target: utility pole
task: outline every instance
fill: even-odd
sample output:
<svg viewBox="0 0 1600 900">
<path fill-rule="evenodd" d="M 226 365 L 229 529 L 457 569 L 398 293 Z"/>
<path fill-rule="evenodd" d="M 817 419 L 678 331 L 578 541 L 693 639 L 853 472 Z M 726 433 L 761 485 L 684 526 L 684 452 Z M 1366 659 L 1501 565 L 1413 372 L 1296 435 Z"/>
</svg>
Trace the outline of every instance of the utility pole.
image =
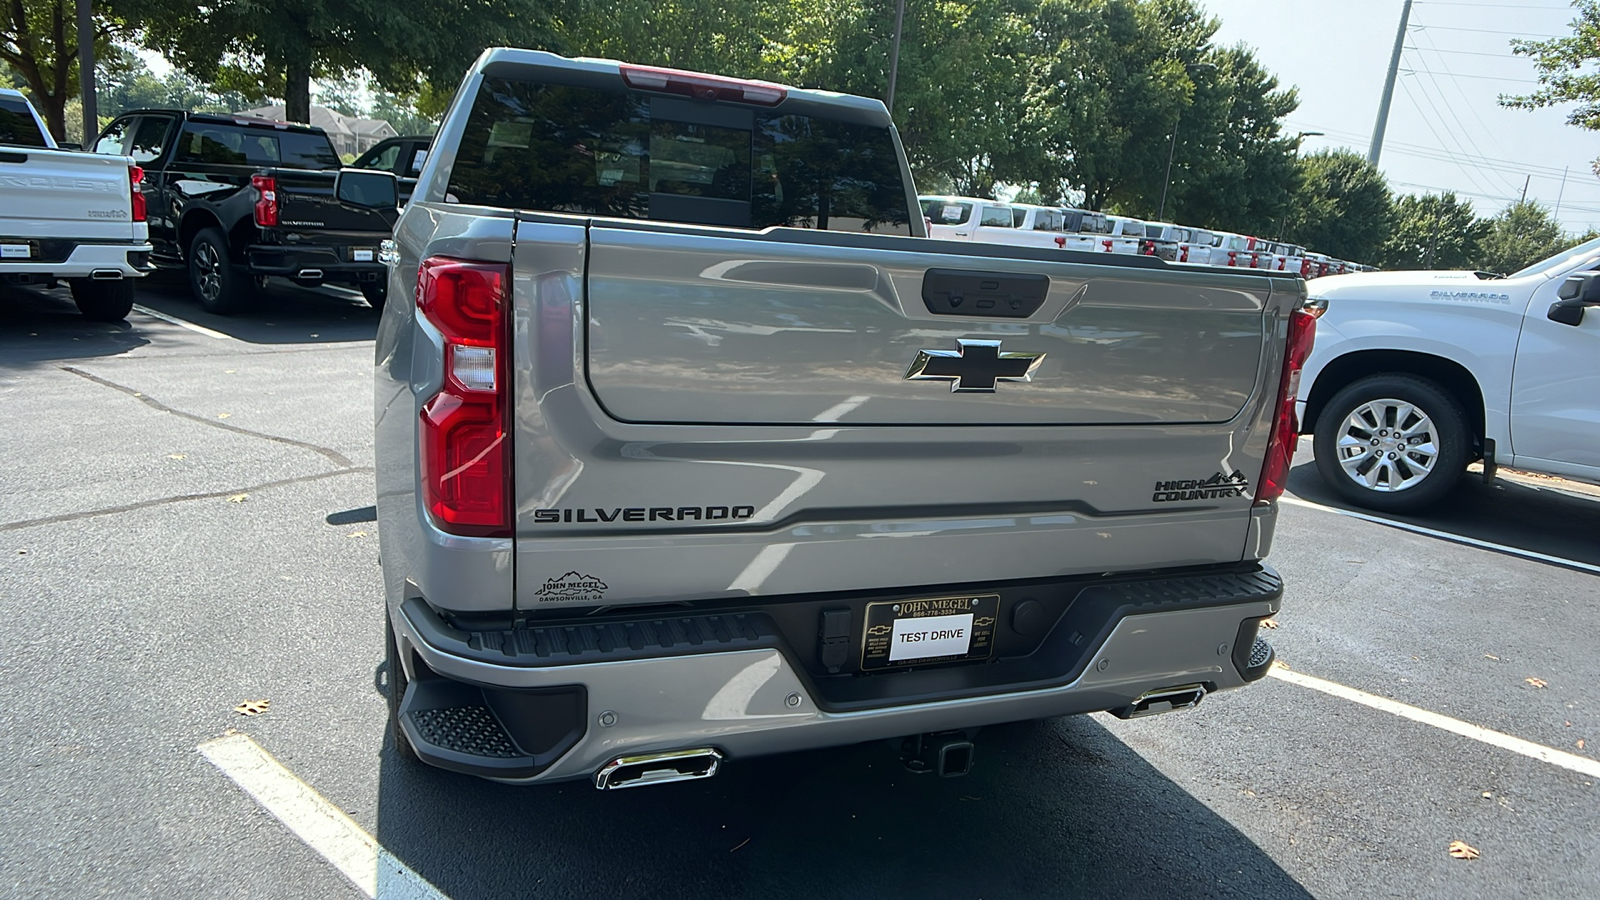
<svg viewBox="0 0 1600 900">
<path fill-rule="evenodd" d="M 1159 221 L 1164 219 L 1164 213 L 1170 182 L 1171 170 L 1175 153 L 1175 146 L 1178 126 L 1181 119 L 1181 108 L 1179 114 L 1175 118 L 1169 149 L 1169 157 L 1167 163 L 1159 209 L 1156 219 Z"/>
<path fill-rule="evenodd" d="M 1553 216 L 1559 221 L 1559 213 L 1560 207 L 1564 193 L 1564 186 L 1567 179 L 1568 171 L 1570 167 L 1564 167 L 1563 177 L 1560 188 L 1558 192 L 1558 198 Z"/>
<path fill-rule="evenodd" d="M 95 83 L 94 28 L 92 17 L 91 0 L 76 0 L 77 38 L 79 47 L 80 89 L 83 119 L 83 146 L 90 149 L 98 134 L 97 96 Z"/>
<path fill-rule="evenodd" d="M 1519 203 L 1525 203 L 1529 184 L 1531 181 L 1531 173 L 1525 177 L 1524 189 L 1523 187 Z"/>
<path fill-rule="evenodd" d="M 1400 59 L 1413 0 L 1405 0 L 1388 70 L 1368 156 L 1368 163 L 1376 167 L 1380 157 Z"/>
<path fill-rule="evenodd" d="M 887 109 L 892 114 L 894 107 L 894 100 L 897 78 L 898 60 L 900 51 L 905 0 L 897 0 L 896 15 L 892 39 L 890 68 L 886 104 Z"/>
</svg>

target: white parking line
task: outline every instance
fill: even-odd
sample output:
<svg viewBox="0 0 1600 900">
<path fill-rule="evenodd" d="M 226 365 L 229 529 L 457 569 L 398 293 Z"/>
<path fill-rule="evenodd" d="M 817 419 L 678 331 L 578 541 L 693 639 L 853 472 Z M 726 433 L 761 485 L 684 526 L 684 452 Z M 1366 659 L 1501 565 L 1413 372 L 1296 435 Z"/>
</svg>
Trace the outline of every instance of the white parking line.
<svg viewBox="0 0 1600 900">
<path fill-rule="evenodd" d="M 369 897 L 402 900 L 449 900 L 442 892 L 389 853 L 345 813 L 299 779 L 245 734 L 236 733 L 201 743 L 197 750 L 304 842 L 340 870 L 359 889 Z"/>
<path fill-rule="evenodd" d="M 1600 566 L 1567 558 L 1555 556 L 1430 528 L 1396 520 L 1325 505 L 1286 495 L 1280 498 L 1280 503 L 1318 510 L 1387 526 L 1414 533 L 1499 552 L 1523 558 L 1567 567 L 1595 574 L 1600 574 Z"/>
<path fill-rule="evenodd" d="M 814 417 L 812 421 L 821 422 L 836 422 L 845 415 L 862 405 L 872 398 L 868 395 L 857 395 L 837 404 Z"/>
<path fill-rule="evenodd" d="M 1268 674 L 1280 680 L 1389 713 L 1594 778 L 1600 778 L 1600 761 L 1559 750 L 1356 689 L 1275 665 Z"/>
<path fill-rule="evenodd" d="M 134 304 L 132 309 L 141 313 L 215 339 L 232 340 L 231 336 L 138 304 Z"/>
</svg>

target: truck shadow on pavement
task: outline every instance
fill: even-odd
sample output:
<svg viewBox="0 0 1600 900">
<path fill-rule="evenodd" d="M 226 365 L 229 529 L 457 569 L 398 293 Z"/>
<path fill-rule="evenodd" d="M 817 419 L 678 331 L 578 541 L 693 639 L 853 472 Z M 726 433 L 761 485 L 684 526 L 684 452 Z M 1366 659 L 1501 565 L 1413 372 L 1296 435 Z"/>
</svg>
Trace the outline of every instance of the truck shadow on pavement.
<svg viewBox="0 0 1600 900">
<path fill-rule="evenodd" d="M 1301 462 L 1299 456 L 1289 478 L 1288 492 L 1304 500 L 1534 552 L 1600 565 L 1600 506 L 1600 495 L 1590 497 L 1555 487 L 1564 483 L 1552 478 L 1550 489 L 1502 477 L 1487 485 L 1476 470 L 1470 471 L 1444 501 L 1418 515 L 1396 515 L 1368 510 L 1345 503 L 1327 487 L 1311 461 Z M 1284 514 L 1304 515 L 1291 507 Z"/>
<path fill-rule="evenodd" d="M 370 307 L 358 292 L 337 288 L 303 288 L 281 279 L 272 279 L 249 307 L 231 316 L 212 315 L 201 308 L 192 295 L 184 273 L 161 271 L 143 280 L 137 288 L 137 304 L 253 344 L 331 343 L 373 340 L 380 312 Z"/>
<path fill-rule="evenodd" d="M 377 837 L 390 852 L 449 896 L 460 897 L 584 896 L 613 898 L 798 897 L 808 898 L 1197 897 L 1310 897 L 1309 893 L 1245 835 L 1164 776 L 1092 718 L 1075 718 L 985 728 L 978 737 L 975 768 L 966 778 L 943 779 L 904 771 L 887 742 L 731 762 L 712 780 L 602 793 L 585 782 L 524 788 L 498 785 L 405 762 L 386 746 L 382 758 Z"/>
<path fill-rule="evenodd" d="M 45 291 L 0 285 L 0 368 L 26 368 L 54 360 L 116 355 L 150 344 L 150 340 L 129 322 L 106 323 L 87 320 L 78 311 L 66 289 Z"/>
</svg>

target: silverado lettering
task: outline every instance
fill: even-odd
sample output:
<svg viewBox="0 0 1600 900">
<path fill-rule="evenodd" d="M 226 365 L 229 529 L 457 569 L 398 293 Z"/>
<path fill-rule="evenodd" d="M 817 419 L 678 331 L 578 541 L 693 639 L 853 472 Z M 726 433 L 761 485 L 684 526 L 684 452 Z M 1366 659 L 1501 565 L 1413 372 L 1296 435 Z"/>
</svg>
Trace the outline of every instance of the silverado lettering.
<svg viewBox="0 0 1600 900">
<path fill-rule="evenodd" d="M 544 524 L 567 522 L 585 523 L 612 522 L 619 520 L 626 522 L 659 521 L 711 521 L 740 520 L 753 518 L 755 507 L 747 506 L 732 506 L 637 508 L 583 508 L 573 509 L 547 508 L 535 509 L 533 522 Z"/>
</svg>

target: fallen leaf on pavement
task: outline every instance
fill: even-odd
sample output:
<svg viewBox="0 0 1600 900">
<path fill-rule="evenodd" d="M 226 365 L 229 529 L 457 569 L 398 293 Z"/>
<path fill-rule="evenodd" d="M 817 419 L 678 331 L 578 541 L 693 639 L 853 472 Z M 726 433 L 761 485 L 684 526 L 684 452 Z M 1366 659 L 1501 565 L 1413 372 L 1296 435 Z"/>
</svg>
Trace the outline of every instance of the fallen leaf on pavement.
<svg viewBox="0 0 1600 900">
<path fill-rule="evenodd" d="M 169 454 L 167 458 L 175 460 L 182 460 L 186 458 L 185 454 Z"/>
<path fill-rule="evenodd" d="M 1448 850 L 1451 857 L 1459 859 L 1477 859 L 1480 855 L 1479 851 L 1475 848 L 1458 839 L 1450 843 Z"/>
<path fill-rule="evenodd" d="M 1269 629 L 1274 629 L 1278 628 L 1278 624 L 1275 618 L 1265 618 L 1260 623 L 1261 626 Z"/>
<path fill-rule="evenodd" d="M 367 531 L 356 531 L 345 535 L 349 538 L 359 538 L 367 536 Z"/>
<path fill-rule="evenodd" d="M 26 549 L 17 549 L 17 555 L 24 555 L 22 556 L 28 555 L 29 551 Z"/>
<path fill-rule="evenodd" d="M 226 375 L 227 374 L 233 374 L 237 371 L 233 369 L 225 370 Z"/>
<path fill-rule="evenodd" d="M 241 494 L 234 495 L 227 498 L 228 502 L 235 503 L 243 503 L 248 499 L 249 495 L 248 493 L 239 493 Z"/>
<path fill-rule="evenodd" d="M 267 699 L 245 701 L 234 708 L 235 712 L 248 717 L 253 717 L 261 714 L 267 711 L 270 706 L 270 700 Z"/>
<path fill-rule="evenodd" d="M 1481 794 L 1482 798 L 1487 799 L 1492 799 L 1493 795 L 1491 791 L 1483 791 Z"/>
<path fill-rule="evenodd" d="M 1585 740 L 1580 738 L 1576 742 L 1576 747 L 1579 749 L 1584 749 L 1585 745 Z"/>
<path fill-rule="evenodd" d="M 1491 660 L 1500 661 L 1500 657 L 1496 656 L 1492 654 L 1485 653 L 1484 657 Z"/>
<path fill-rule="evenodd" d="M 225 412 L 221 413 L 216 416 L 220 419 L 225 419 L 231 417 L 231 414 Z"/>
<path fill-rule="evenodd" d="M 1273 662 L 1272 666 L 1285 669 L 1290 669 L 1289 664 L 1276 658 Z"/>
<path fill-rule="evenodd" d="M 1538 678 L 1530 677 L 1525 679 L 1526 683 L 1536 688 L 1543 688 L 1547 686 L 1547 682 Z"/>
</svg>

